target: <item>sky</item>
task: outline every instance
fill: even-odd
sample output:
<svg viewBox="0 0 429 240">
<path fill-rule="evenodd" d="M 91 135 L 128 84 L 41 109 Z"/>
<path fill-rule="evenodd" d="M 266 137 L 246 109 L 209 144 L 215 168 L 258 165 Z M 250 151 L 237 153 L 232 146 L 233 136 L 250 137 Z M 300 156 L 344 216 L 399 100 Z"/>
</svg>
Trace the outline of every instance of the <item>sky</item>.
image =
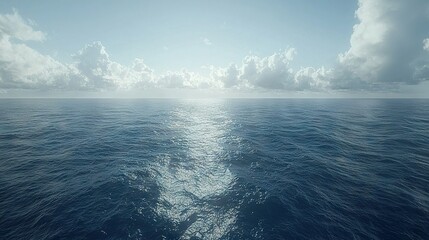
<svg viewBox="0 0 429 240">
<path fill-rule="evenodd" d="M 166 1 L 65 1 L 0 1 L 0 97 L 199 97 L 360 97 L 429 97 L 429 0 L 327 0 L 321 1 L 299 0 L 272 0 L 266 1 L 246 0 L 231 0 L 209 1 L 202 0 Z"/>
</svg>

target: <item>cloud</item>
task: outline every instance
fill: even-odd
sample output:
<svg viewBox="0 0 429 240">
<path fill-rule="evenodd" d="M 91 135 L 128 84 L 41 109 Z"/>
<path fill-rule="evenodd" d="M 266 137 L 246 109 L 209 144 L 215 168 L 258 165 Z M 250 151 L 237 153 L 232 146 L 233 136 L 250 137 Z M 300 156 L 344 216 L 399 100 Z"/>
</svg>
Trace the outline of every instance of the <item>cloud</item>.
<svg viewBox="0 0 429 240">
<path fill-rule="evenodd" d="M 123 65 L 111 59 L 106 49 L 101 42 L 94 42 L 86 45 L 74 55 L 72 63 L 61 63 L 50 56 L 41 54 L 27 45 L 25 41 L 44 41 L 46 34 L 35 29 L 31 20 L 25 20 L 15 11 L 10 14 L 0 14 L 0 89 L 52 89 L 100 91 L 109 90 L 170 89 L 230 89 L 234 90 L 251 89 L 298 91 L 323 91 L 333 89 L 365 90 L 394 89 L 402 85 L 418 84 L 423 81 L 429 81 L 429 0 L 360 0 L 356 14 L 358 22 L 353 28 L 353 32 L 350 38 L 350 47 L 346 52 L 339 54 L 338 61 L 333 68 L 306 66 L 295 70 L 290 66 L 298 52 L 293 47 L 267 56 L 259 56 L 252 54 L 245 56 L 240 63 L 232 63 L 225 67 L 211 66 L 206 75 L 184 69 L 177 71 L 169 71 L 157 73 L 140 58 L 136 58 L 130 66 Z M 212 45 L 211 41 L 206 38 L 200 38 L 205 45 Z"/>
<path fill-rule="evenodd" d="M 22 19 L 18 13 L 14 10 L 13 14 L 8 14 L 0 15 L 0 88 L 22 88 L 26 89 L 30 88 L 43 89 L 52 86 L 59 88 L 63 88 L 68 75 L 72 72 L 68 67 L 49 56 L 43 55 L 22 43 L 16 43 L 15 40 L 27 41 L 32 40 L 37 41 L 41 41 L 45 39 L 45 34 L 39 31 L 33 30 L 29 22 Z"/>
<path fill-rule="evenodd" d="M 292 48 L 286 50 L 278 52 L 266 57 L 260 57 L 253 55 L 246 56 L 240 65 L 232 64 L 225 68 L 219 68 L 211 67 L 211 77 L 223 83 L 223 88 L 252 89 L 258 88 L 263 89 L 268 89 L 293 90 L 297 91 L 306 90 L 322 90 L 328 87 L 327 76 L 332 72 L 323 68 L 315 69 L 310 67 L 302 68 L 298 71 L 294 71 L 290 66 L 296 54 L 296 50 Z"/>
<path fill-rule="evenodd" d="M 429 1 L 425 0 L 359 0 L 359 7 L 356 12 L 359 23 L 354 26 L 352 35 L 350 41 L 350 49 L 346 52 L 339 55 L 339 63 L 331 82 L 332 88 L 373 88 L 379 86 L 385 87 L 390 85 L 401 84 L 416 84 L 424 79 L 416 76 L 416 71 L 427 64 L 428 59 L 423 56 L 421 44 L 424 37 L 429 35 Z"/>
<path fill-rule="evenodd" d="M 429 51 L 429 38 L 428 38 L 424 40 L 423 43 L 423 49 Z"/>
<path fill-rule="evenodd" d="M 290 49 L 283 52 L 276 53 L 268 57 L 262 58 L 255 56 L 248 56 L 243 60 L 241 79 L 249 83 L 254 86 L 271 89 L 281 89 L 288 88 L 293 80 L 293 72 L 289 66 L 293 58 L 296 53 L 295 49 Z"/>
<path fill-rule="evenodd" d="M 60 79 L 66 78 L 70 71 L 67 67 L 48 56 L 43 55 L 23 44 L 15 44 L 9 41 L 7 37 L 0 39 L 0 87 L 5 88 L 46 88 L 49 86 L 61 87 L 62 84 Z"/>
<path fill-rule="evenodd" d="M 87 89 L 102 90 L 106 90 L 144 88 L 153 88 L 158 86 L 157 79 L 155 79 L 154 70 L 145 64 L 144 59 L 137 58 L 134 60 L 131 66 L 125 66 L 111 60 L 109 55 L 101 42 L 93 42 L 95 43 L 88 44 L 75 55 L 73 56 L 76 62 L 72 65 L 78 70 L 78 74 L 85 80 L 82 87 Z"/>
<path fill-rule="evenodd" d="M 159 77 L 156 81 L 156 87 L 161 88 L 199 88 L 200 82 L 202 82 L 201 80 L 201 76 L 195 73 L 187 71 L 188 70 L 181 70 L 183 71 L 175 72 L 168 72 L 159 76 Z"/>
<path fill-rule="evenodd" d="M 212 45 L 212 42 L 207 38 L 202 38 L 203 43 L 208 46 Z"/>
<path fill-rule="evenodd" d="M 87 45 L 82 49 L 75 55 L 73 57 L 76 61 L 74 64 L 76 68 L 85 80 L 84 85 L 86 88 L 93 89 L 112 89 L 116 88 L 119 84 L 119 80 L 126 75 L 126 70 L 119 64 L 110 60 L 109 54 L 106 51 L 104 46 L 99 42 L 95 42 Z"/>
<path fill-rule="evenodd" d="M 296 73 L 294 77 L 294 90 L 311 90 L 316 91 L 325 90 L 329 88 L 329 84 L 328 77 L 332 75 L 332 69 L 327 69 L 324 67 L 319 68 L 305 67 L 307 68 L 302 68 L 298 71 Z"/>
<path fill-rule="evenodd" d="M 20 16 L 15 9 L 12 14 L 0 14 L 0 38 L 14 38 L 20 40 L 26 41 L 30 40 L 39 41 L 43 41 L 46 37 L 44 33 L 37 31 L 33 30 L 31 26 L 32 21 L 26 21 Z"/>
<path fill-rule="evenodd" d="M 221 83 L 223 87 L 228 88 L 239 86 L 241 85 L 241 81 L 239 75 L 240 75 L 240 71 L 237 66 L 236 64 L 230 64 L 229 67 L 225 68 L 217 68 L 213 66 L 210 67 L 210 78 L 216 80 Z"/>
<path fill-rule="evenodd" d="M 186 88 L 191 89 L 214 88 L 218 88 L 219 84 L 209 78 L 206 78 L 196 73 L 184 69 L 180 71 L 169 71 L 163 74 L 155 75 L 154 70 L 145 64 L 143 59 L 135 59 L 131 67 L 125 66 L 111 60 L 104 46 L 99 42 L 95 42 L 87 45 L 73 57 L 77 61 L 73 64 L 80 74 L 85 80 L 85 88 L 102 90 L 107 89 L 113 90 L 116 89 L 137 89 L 160 88 Z"/>
<path fill-rule="evenodd" d="M 12 14 L 0 15 L 0 88 L 5 89 L 53 89 L 76 90 L 96 90 L 141 88 L 154 86 L 153 79 L 153 70 L 143 63 L 143 59 L 136 59 L 133 63 L 131 67 L 127 67 L 111 60 L 103 45 L 99 42 L 95 42 L 87 45 L 81 50 L 73 56 L 75 62 L 69 64 L 61 63 L 48 55 L 44 55 L 24 44 L 26 43 L 16 42 L 15 39 L 23 41 L 34 40 L 40 41 L 44 39 L 45 34 L 32 28 L 27 21 L 23 20 L 16 11 Z"/>
</svg>

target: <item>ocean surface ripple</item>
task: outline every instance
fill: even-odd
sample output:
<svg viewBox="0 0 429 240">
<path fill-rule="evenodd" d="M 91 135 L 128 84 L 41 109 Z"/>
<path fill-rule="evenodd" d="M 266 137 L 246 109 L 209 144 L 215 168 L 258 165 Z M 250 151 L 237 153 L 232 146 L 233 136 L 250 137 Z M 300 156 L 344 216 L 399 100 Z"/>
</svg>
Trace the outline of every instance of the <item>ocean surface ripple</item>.
<svg viewBox="0 0 429 240">
<path fill-rule="evenodd" d="M 0 239 L 415 239 L 429 239 L 429 100 L 360 99 L 314 100 L 270 99 L 167 100 L 59 99 L 11 99 L 0 101 Z"/>
</svg>

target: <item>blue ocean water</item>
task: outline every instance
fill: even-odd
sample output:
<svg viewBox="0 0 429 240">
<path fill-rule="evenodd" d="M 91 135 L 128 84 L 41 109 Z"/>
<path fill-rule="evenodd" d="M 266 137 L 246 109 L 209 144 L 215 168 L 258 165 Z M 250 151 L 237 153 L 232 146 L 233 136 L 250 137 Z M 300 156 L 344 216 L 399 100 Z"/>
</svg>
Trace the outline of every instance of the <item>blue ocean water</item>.
<svg viewBox="0 0 429 240">
<path fill-rule="evenodd" d="M 0 239 L 429 239 L 429 100 L 348 99 L 324 100 L 261 99 L 173 100 L 44 99 L 12 99 L 0 101 Z"/>
</svg>

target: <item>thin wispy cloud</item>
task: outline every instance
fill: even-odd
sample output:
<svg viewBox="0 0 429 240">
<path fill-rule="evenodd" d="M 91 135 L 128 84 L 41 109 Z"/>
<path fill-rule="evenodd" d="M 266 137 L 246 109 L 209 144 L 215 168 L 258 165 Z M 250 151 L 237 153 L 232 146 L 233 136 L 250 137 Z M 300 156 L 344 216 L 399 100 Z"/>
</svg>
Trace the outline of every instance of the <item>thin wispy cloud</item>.
<svg viewBox="0 0 429 240">
<path fill-rule="evenodd" d="M 44 32 L 32 29 L 35 24 L 32 20 L 24 20 L 19 14 L 16 9 L 13 9 L 13 12 L 8 14 L 0 14 L 0 33 L 2 37 L 11 37 L 19 40 L 28 41 L 41 41 L 45 40 L 46 36 Z"/>
<path fill-rule="evenodd" d="M 212 45 L 212 42 L 207 38 L 202 38 L 203 43 L 208 46 Z"/>
<path fill-rule="evenodd" d="M 429 37 L 427 40 L 426 38 L 423 42 L 423 46 L 424 50 L 425 50 L 429 51 Z"/>
</svg>

